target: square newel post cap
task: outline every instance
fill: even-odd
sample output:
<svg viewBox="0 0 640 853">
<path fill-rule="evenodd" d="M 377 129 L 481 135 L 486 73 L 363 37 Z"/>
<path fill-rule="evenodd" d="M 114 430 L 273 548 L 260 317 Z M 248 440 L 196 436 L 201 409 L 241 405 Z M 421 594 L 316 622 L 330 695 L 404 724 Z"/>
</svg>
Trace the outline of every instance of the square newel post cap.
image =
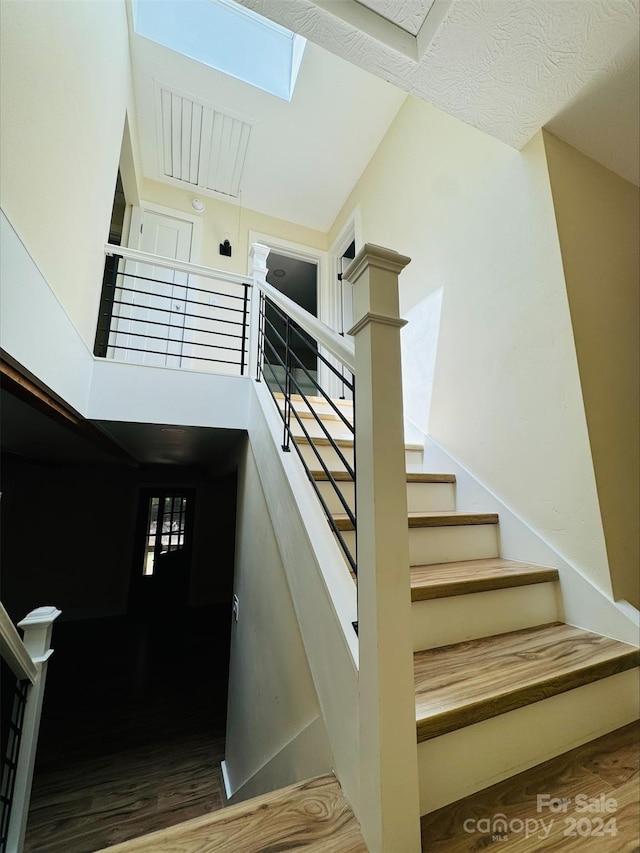
<svg viewBox="0 0 640 853">
<path fill-rule="evenodd" d="M 366 243 L 357 254 L 343 275 L 345 279 L 354 284 L 369 267 L 395 273 L 397 275 L 411 262 L 410 258 L 390 249 L 370 243 Z"/>
<path fill-rule="evenodd" d="M 354 314 L 359 318 L 352 328 L 347 331 L 349 335 L 355 336 L 371 322 L 400 327 L 407 323 L 399 317 L 398 275 L 412 259 L 392 250 L 373 244 L 368 243 L 363 246 L 342 276 L 354 285 Z"/>
<path fill-rule="evenodd" d="M 18 627 L 25 629 L 29 627 L 47 625 L 51 624 L 61 615 L 61 611 L 54 606 L 41 606 L 33 610 L 18 623 Z"/>
<path fill-rule="evenodd" d="M 18 623 L 18 627 L 22 628 L 24 632 L 24 644 L 34 663 L 41 663 L 48 659 L 50 653 L 50 646 L 53 623 L 61 614 L 60 610 L 53 606 L 43 606 L 33 610 L 23 619 Z"/>
<path fill-rule="evenodd" d="M 268 270 L 267 265 L 267 258 L 271 250 L 268 246 L 258 243 L 253 243 L 250 250 L 250 256 L 252 264 L 252 272 L 264 274 L 266 276 Z"/>
</svg>

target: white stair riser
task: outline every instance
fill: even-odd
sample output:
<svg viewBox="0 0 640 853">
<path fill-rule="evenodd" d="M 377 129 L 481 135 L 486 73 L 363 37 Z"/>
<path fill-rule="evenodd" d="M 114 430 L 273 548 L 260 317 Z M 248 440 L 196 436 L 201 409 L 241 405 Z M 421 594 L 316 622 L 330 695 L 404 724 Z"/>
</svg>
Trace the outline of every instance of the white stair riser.
<svg viewBox="0 0 640 853">
<path fill-rule="evenodd" d="M 550 582 L 430 600 L 413 602 L 411 608 L 413 645 L 414 651 L 424 650 L 558 621 L 557 584 Z"/>
<path fill-rule="evenodd" d="M 350 401 L 339 401 L 335 401 L 335 410 L 327 401 L 321 402 L 310 401 L 312 406 L 308 406 L 302 401 L 293 401 L 293 405 L 296 410 L 300 412 L 308 413 L 312 411 L 320 415 L 335 415 L 337 410 L 343 414 L 349 420 L 353 423 L 353 407 Z M 278 404 L 282 411 L 284 405 L 283 400 L 279 399 Z"/>
<path fill-rule="evenodd" d="M 426 814 L 494 784 L 630 723 L 638 718 L 639 672 L 637 668 L 595 682 L 418 744 L 420 799 L 420 813 Z M 552 816 L 564 826 L 565 814 L 553 814 L 546 810 L 540 814 L 547 824 Z M 606 791 L 607 785 L 603 780 L 602 791 L 595 791 L 593 797 Z M 542 790 L 537 793 L 553 795 L 553 791 Z M 482 814 L 486 818 L 493 818 L 493 814 Z"/>
<path fill-rule="evenodd" d="M 407 483 L 407 490 L 408 512 L 452 511 L 455 509 L 455 488 L 453 483 Z M 323 497 L 332 512 L 340 513 L 345 511 L 331 483 L 326 481 L 321 481 L 317 483 Z M 353 509 L 354 503 L 354 488 L 352 482 L 337 482 L 339 487 L 349 506 Z"/>
<path fill-rule="evenodd" d="M 315 419 L 302 418 L 300 423 L 292 413 L 291 420 L 291 427 L 293 435 L 303 437 L 306 433 L 313 438 L 320 437 L 326 437 L 327 433 L 334 438 L 346 439 L 349 440 L 353 438 L 353 434 L 342 421 L 333 420 L 322 418 L 322 425 L 318 423 Z"/>
<path fill-rule="evenodd" d="M 473 559 L 489 558 L 498 556 L 496 525 L 465 525 L 439 528 L 414 528 L 409 530 L 410 565 L 419 565 Z M 350 551 L 354 554 L 355 544 L 355 532 L 350 530 L 341 532 Z"/>
<path fill-rule="evenodd" d="M 410 529 L 409 537 L 410 566 L 419 565 L 499 557 L 498 525 L 488 524 L 486 525 L 465 525 L 445 527 L 417 528 Z"/>
<path fill-rule="evenodd" d="M 332 447 L 328 445 L 322 445 L 317 447 L 320 455 L 329 469 L 341 471 L 345 469 Z M 412 450 L 405 450 L 405 458 L 407 471 L 414 472 L 422 470 L 422 450 Z M 311 470 L 319 470 L 321 466 L 313 449 L 307 443 L 300 443 L 299 446 L 302 452 L 303 457 Z M 341 447 L 340 450 L 351 466 L 353 463 L 353 447 Z"/>
</svg>

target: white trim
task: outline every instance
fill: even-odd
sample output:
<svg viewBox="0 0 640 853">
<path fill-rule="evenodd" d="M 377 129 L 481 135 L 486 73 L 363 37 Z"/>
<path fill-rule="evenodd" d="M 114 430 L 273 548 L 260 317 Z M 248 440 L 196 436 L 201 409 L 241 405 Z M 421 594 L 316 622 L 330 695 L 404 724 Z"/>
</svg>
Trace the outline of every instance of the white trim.
<svg viewBox="0 0 640 853">
<path fill-rule="evenodd" d="M 250 274 L 252 267 L 251 254 L 251 248 L 254 243 L 259 243 L 266 246 L 271 250 L 278 252 L 284 255 L 316 265 L 318 270 L 317 277 L 317 293 L 318 319 L 326 323 L 325 317 L 326 307 L 323 303 L 327 284 L 327 255 L 325 251 L 256 231 L 250 229 L 248 244 L 248 264 L 247 269 Z"/>
<path fill-rule="evenodd" d="M 332 329 L 336 328 L 331 321 L 331 308 L 329 268 L 329 260 L 327 252 L 265 233 L 250 230 L 248 246 L 249 253 L 248 270 L 251 271 L 251 249 L 254 243 L 259 243 L 284 255 L 315 264 L 317 268 L 317 318 Z M 318 381 L 324 387 L 330 387 L 331 373 L 320 360 L 318 367 Z"/>
<path fill-rule="evenodd" d="M 227 767 L 226 760 L 221 760 L 221 769 L 224 788 L 225 792 L 225 796 L 226 800 L 230 800 L 234 792 L 233 792 L 228 773 Z"/>
<path fill-rule="evenodd" d="M 334 322 L 328 324 L 337 331 L 341 316 L 341 296 L 338 284 L 338 275 L 342 272 L 341 259 L 351 243 L 355 242 L 356 255 L 362 246 L 361 209 L 358 204 L 347 218 L 340 231 L 327 251 L 331 276 L 328 285 L 328 296 L 330 303 L 328 314 Z"/>
<path fill-rule="evenodd" d="M 243 285 L 251 281 L 250 277 L 218 269 L 140 251 L 139 250 L 107 243 L 104 248 L 107 255 L 118 255 L 125 259 L 195 275 L 205 278 L 230 282 Z"/>
<path fill-rule="evenodd" d="M 201 215 L 189 213 L 147 201 L 141 201 L 140 204 L 132 207 L 130 228 L 126 247 L 138 250 L 140 245 L 140 228 L 144 212 L 147 211 L 179 220 L 189 222 L 192 226 L 192 234 L 190 258 L 190 262 L 197 264 L 202 258 L 202 233 L 203 227 Z"/>
</svg>

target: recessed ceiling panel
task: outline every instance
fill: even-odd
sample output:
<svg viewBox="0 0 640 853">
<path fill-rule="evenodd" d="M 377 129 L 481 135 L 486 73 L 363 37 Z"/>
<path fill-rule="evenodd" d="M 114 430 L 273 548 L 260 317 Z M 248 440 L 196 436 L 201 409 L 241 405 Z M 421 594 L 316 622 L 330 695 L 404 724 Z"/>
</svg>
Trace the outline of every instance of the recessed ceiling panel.
<svg viewBox="0 0 640 853">
<path fill-rule="evenodd" d="M 174 91 L 158 84 L 156 92 L 156 120 L 160 148 L 159 155 L 161 171 L 164 176 L 178 182 L 199 187 L 234 197 L 238 197 L 251 130 L 251 122 L 196 100 L 188 95 Z"/>
</svg>

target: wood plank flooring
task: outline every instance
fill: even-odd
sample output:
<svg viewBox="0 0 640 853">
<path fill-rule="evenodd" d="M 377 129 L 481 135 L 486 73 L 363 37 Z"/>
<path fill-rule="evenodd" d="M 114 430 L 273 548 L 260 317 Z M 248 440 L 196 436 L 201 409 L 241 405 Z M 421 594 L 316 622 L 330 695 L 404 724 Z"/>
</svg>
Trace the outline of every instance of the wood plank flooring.
<svg viewBox="0 0 640 853">
<path fill-rule="evenodd" d="M 367 853 L 357 822 L 334 776 L 325 776 L 259 797 L 209 816 L 198 818 L 182 825 L 119 845 L 108 848 L 109 853 L 263 853 L 280 851 L 314 853 Z"/>
<path fill-rule="evenodd" d="M 563 692 L 593 681 L 638 666 L 640 652 L 634 647 L 561 623 L 554 624 L 522 630 L 415 653 L 414 658 L 417 734 L 420 742 Z"/>
<path fill-rule="evenodd" d="M 637 724 L 632 724 L 423 817 L 421 821 L 423 853 L 475 853 L 494 850 L 500 853 L 609 853 L 640 853 L 639 766 L 639 741 Z M 554 805 L 567 811 L 552 812 L 544 799 L 538 808 L 538 795 L 547 795 L 554 800 Z M 507 831 L 498 832 L 504 825 L 493 821 L 497 815 L 506 819 Z M 592 803 L 596 811 L 581 811 L 587 803 Z M 602 806 L 607 800 L 611 812 L 602 811 Z M 614 820 L 604 832 L 610 819 Z"/>
<path fill-rule="evenodd" d="M 495 558 L 483 559 L 411 567 L 411 591 L 412 601 L 419 601 L 472 593 L 554 581 L 558 580 L 558 573 L 556 569 L 532 564 Z"/>
<path fill-rule="evenodd" d="M 54 653 L 49 672 L 24 853 L 87 853 L 219 809 L 225 804 L 219 763 L 224 757 L 229 636 L 230 630 L 229 607 L 219 608 L 197 608 L 174 618 L 169 632 L 165 621 L 148 619 L 101 619 L 56 624 L 53 636 Z"/>
</svg>

